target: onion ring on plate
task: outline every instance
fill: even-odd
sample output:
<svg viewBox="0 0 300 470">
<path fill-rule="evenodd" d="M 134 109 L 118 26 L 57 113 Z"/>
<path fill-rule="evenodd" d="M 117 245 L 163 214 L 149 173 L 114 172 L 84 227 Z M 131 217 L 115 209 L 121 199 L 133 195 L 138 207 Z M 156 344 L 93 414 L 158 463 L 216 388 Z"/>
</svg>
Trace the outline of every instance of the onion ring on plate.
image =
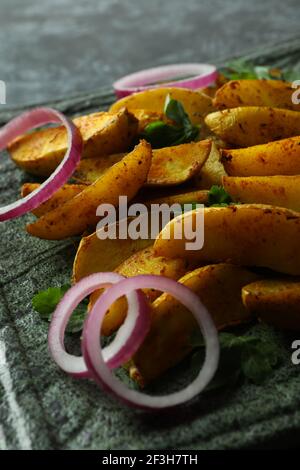
<svg viewBox="0 0 300 470">
<path fill-rule="evenodd" d="M 62 124 L 66 127 L 68 138 L 68 149 L 62 161 L 46 181 L 45 181 L 35 190 L 25 197 L 14 202 L 4 207 L 0 208 L 0 221 L 4 221 L 18 217 L 36 208 L 51 197 L 71 176 L 80 160 L 82 152 L 83 144 L 81 134 L 74 124 L 58 111 L 51 108 L 41 107 L 26 112 L 15 118 L 0 129 L 0 151 L 6 148 L 6 146 L 19 136 L 36 127 L 44 125 L 48 123 L 58 123 Z"/>
<path fill-rule="evenodd" d="M 219 347 L 218 334 L 214 324 L 207 310 L 195 293 L 181 283 L 165 277 L 150 275 L 139 275 L 121 281 L 109 288 L 94 305 L 85 324 L 83 333 L 82 350 L 86 365 L 97 383 L 128 405 L 150 410 L 155 410 L 169 408 L 182 404 L 199 394 L 208 384 L 217 370 L 219 358 Z M 105 313 L 112 304 L 121 296 L 130 294 L 135 289 L 151 288 L 166 292 L 174 297 L 189 309 L 195 317 L 201 329 L 206 345 L 206 352 L 204 364 L 197 377 L 183 390 L 163 396 L 153 396 L 129 389 L 116 378 L 112 374 L 105 362 L 99 339 L 99 333 Z"/>
<path fill-rule="evenodd" d="M 114 272 L 107 272 L 92 274 L 82 279 L 68 290 L 56 308 L 53 314 L 49 330 L 48 339 L 49 349 L 52 357 L 59 367 L 69 374 L 75 377 L 82 378 L 90 376 L 83 357 L 77 357 L 66 352 L 64 345 L 64 339 L 65 331 L 68 321 L 77 305 L 88 295 L 97 289 L 102 288 L 107 288 L 114 284 L 124 280 L 124 277 Z M 103 350 L 103 357 L 105 362 L 109 368 L 116 368 L 128 361 L 137 350 L 143 341 L 150 327 L 150 318 L 148 305 L 142 292 L 132 291 L 126 295 L 128 306 L 128 312 L 124 324 L 120 327 L 114 340 L 107 346 Z M 97 338 L 99 343 L 100 331 L 100 327 L 97 332 Z"/>
<path fill-rule="evenodd" d="M 190 89 L 194 90 L 199 88 L 203 88 L 210 85 L 216 81 L 218 74 L 216 67 L 214 65 L 201 63 L 187 63 L 185 64 L 176 64 L 157 67 L 144 70 L 128 75 L 116 81 L 113 85 L 116 95 L 119 99 L 131 94 L 155 88 L 168 87 L 177 87 Z"/>
</svg>

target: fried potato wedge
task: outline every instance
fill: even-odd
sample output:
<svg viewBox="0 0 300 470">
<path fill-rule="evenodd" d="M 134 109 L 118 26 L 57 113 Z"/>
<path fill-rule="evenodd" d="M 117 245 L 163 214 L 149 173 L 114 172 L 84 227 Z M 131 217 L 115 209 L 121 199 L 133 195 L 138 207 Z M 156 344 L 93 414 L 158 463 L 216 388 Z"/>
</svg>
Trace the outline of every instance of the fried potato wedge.
<svg viewBox="0 0 300 470">
<path fill-rule="evenodd" d="M 245 203 L 256 203 L 267 204 L 282 207 L 300 212 L 300 176 L 255 176 L 253 177 L 223 177 L 223 185 L 225 189 L 230 195 L 234 201 Z"/>
<path fill-rule="evenodd" d="M 162 114 L 164 110 L 165 101 L 168 94 L 172 98 L 181 102 L 189 116 L 193 124 L 201 124 L 205 115 L 213 111 L 212 102 L 210 97 L 197 91 L 197 92 L 181 88 L 159 88 L 133 94 L 118 101 L 113 104 L 110 109 L 110 112 L 116 112 L 125 106 L 130 112 L 138 109 L 142 109 L 148 112 L 153 112 Z"/>
<path fill-rule="evenodd" d="M 33 214 L 39 217 L 56 208 L 63 204 L 74 197 L 86 188 L 86 185 L 74 184 L 65 184 L 48 200 L 32 211 Z M 24 183 L 21 189 L 21 193 L 22 197 L 25 197 L 41 185 L 37 183 Z"/>
<path fill-rule="evenodd" d="M 142 384 L 146 383 L 158 377 L 164 372 L 184 358 L 192 349 L 192 336 L 199 328 L 192 314 L 184 306 L 171 296 L 167 294 L 163 294 L 152 303 L 151 322 L 151 328 L 143 344 L 134 356 L 130 369 L 130 376 Z M 246 322 L 252 319 L 252 314 L 243 305 L 241 297 L 241 290 L 244 285 L 257 280 L 258 276 L 246 269 L 228 264 L 218 264 L 199 268 L 185 275 L 179 281 L 197 294 L 210 313 L 218 329 Z"/>
<path fill-rule="evenodd" d="M 190 191 L 185 193 L 181 193 L 170 195 L 163 196 L 156 198 L 148 200 L 144 202 L 146 206 L 150 206 L 152 204 L 166 204 L 171 205 L 177 203 L 181 205 L 192 203 L 206 204 L 208 201 L 208 195 L 209 191 L 205 190 L 199 190 L 195 191 Z"/>
<path fill-rule="evenodd" d="M 143 274 L 147 274 L 160 275 L 177 280 L 185 274 L 188 268 L 187 262 L 181 258 L 175 259 L 168 259 L 164 257 L 156 257 L 153 252 L 153 248 L 150 246 L 132 255 L 121 263 L 115 270 L 117 272 L 127 277 Z M 112 305 L 106 314 L 103 321 L 101 333 L 105 336 L 109 336 L 120 327 L 126 317 L 127 307 L 125 298 L 121 298 Z M 149 301 L 152 301 L 160 295 L 160 292 L 152 289 L 145 289 L 144 291 Z M 96 291 L 90 297 L 90 304 L 92 306 L 101 293 Z"/>
<path fill-rule="evenodd" d="M 122 160 L 126 154 L 122 153 L 117 154 L 106 155 L 96 158 L 90 158 L 81 160 L 73 176 L 72 177 L 74 180 L 84 184 L 90 184 L 95 182 L 99 178 L 103 176 L 105 172 L 115 164 Z"/>
<path fill-rule="evenodd" d="M 300 174 L 300 137 L 298 136 L 267 143 L 268 144 L 257 145 L 245 148 L 228 150 L 226 149 L 221 150 L 221 160 L 227 173 L 231 176 L 262 176 L 285 175 L 295 175 Z"/>
<path fill-rule="evenodd" d="M 300 135 L 300 124 L 299 113 L 295 111 L 266 107 L 251 106 L 247 107 L 239 107 L 216 112 L 210 114 L 206 116 L 205 121 L 206 125 L 219 137 L 228 143 L 236 146 L 245 147 L 264 143 L 289 137 Z"/>
<path fill-rule="evenodd" d="M 87 229 L 96 225 L 100 218 L 96 214 L 97 207 L 104 202 L 118 206 L 119 196 L 127 196 L 129 200 L 133 198 L 137 192 L 146 180 L 151 163 L 152 155 L 151 147 L 146 141 L 141 141 L 134 150 L 108 170 L 104 175 L 73 198 L 40 218 L 35 223 L 29 224 L 26 228 L 29 234 L 41 238 L 56 240 L 83 233 Z"/>
<path fill-rule="evenodd" d="M 257 316 L 264 322 L 280 329 L 291 330 L 300 330 L 300 279 L 284 278 L 282 279 L 267 279 L 254 282 L 242 288 L 242 299 L 245 306 L 251 314 Z"/>
<path fill-rule="evenodd" d="M 227 174 L 225 170 L 223 165 L 220 160 L 220 153 L 218 147 L 213 141 L 212 144 L 211 151 L 208 158 L 201 169 L 199 173 L 196 175 L 195 180 L 196 187 L 200 189 L 204 189 L 209 190 L 212 185 L 220 185 L 223 176 Z"/>
<path fill-rule="evenodd" d="M 186 249 L 186 243 L 192 241 L 185 238 L 186 227 L 191 227 L 195 232 L 197 219 L 197 213 L 201 208 L 177 217 L 164 227 L 155 241 L 154 246 L 156 255 L 170 257 L 183 257 L 199 263 L 224 262 L 224 261 L 243 266 L 263 266 L 284 273 L 295 275 L 300 275 L 300 214 L 290 210 L 273 206 L 249 204 L 250 205 L 233 205 L 226 207 L 212 207 L 204 209 L 204 244 L 201 250 Z M 181 224 L 184 228 L 181 239 L 175 239 L 174 235 Z"/>
<path fill-rule="evenodd" d="M 209 155 L 211 146 L 211 141 L 207 140 L 184 144 L 176 146 L 153 150 L 152 155 L 152 161 L 147 180 L 147 186 L 171 186 L 181 184 L 189 180 L 201 169 Z M 84 183 L 92 183 L 100 177 L 114 164 L 121 160 L 124 154 L 116 154 L 118 155 L 105 156 L 95 159 L 86 159 L 81 161 L 77 170 L 74 175 L 75 180 Z"/>
<path fill-rule="evenodd" d="M 83 139 L 84 146 L 82 158 L 94 158 L 100 155 L 109 154 L 127 151 L 130 144 L 137 133 L 138 121 L 125 108 L 116 113 L 109 113 L 101 112 L 75 118 L 73 121 L 80 131 Z M 19 138 L 10 145 L 8 149 L 12 159 L 16 165 L 28 172 L 40 176 L 49 176 L 59 164 L 67 150 L 67 134 L 66 129 L 62 126 L 39 130 L 25 135 Z"/>
<path fill-rule="evenodd" d="M 292 96 L 295 90 L 290 83 L 279 80 L 253 80 L 244 79 L 240 80 L 233 80 L 226 83 L 220 88 L 216 92 L 213 102 L 214 106 L 219 109 L 233 108 L 241 106 L 267 106 L 277 108 L 282 108 L 296 111 L 300 111 L 300 105 L 292 103 Z"/>
<path fill-rule="evenodd" d="M 152 186 L 164 186 L 181 184 L 187 181 L 200 171 L 201 168 L 205 163 L 211 151 L 211 140 L 204 140 L 197 142 L 193 142 L 165 148 L 153 150 L 153 156 L 151 165 L 147 180 L 147 185 Z"/>
<path fill-rule="evenodd" d="M 143 109 L 133 109 L 130 111 L 132 115 L 133 114 L 138 121 L 138 134 L 142 133 L 145 129 L 145 127 L 151 123 L 159 120 L 162 121 L 166 121 L 165 116 L 162 112 L 160 113 L 155 111 L 151 111 Z"/>
</svg>

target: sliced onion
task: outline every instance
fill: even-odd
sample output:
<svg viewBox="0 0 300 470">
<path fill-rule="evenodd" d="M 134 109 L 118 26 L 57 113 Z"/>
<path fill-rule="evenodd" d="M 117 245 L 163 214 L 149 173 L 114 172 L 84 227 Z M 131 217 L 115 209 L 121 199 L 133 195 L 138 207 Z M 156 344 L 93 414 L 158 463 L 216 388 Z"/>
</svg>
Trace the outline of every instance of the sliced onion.
<svg viewBox="0 0 300 470">
<path fill-rule="evenodd" d="M 91 274 L 82 279 L 68 290 L 58 305 L 52 317 L 48 338 L 49 349 L 52 357 L 59 367 L 69 374 L 76 377 L 89 377 L 90 375 L 85 363 L 83 357 L 74 356 L 66 352 L 64 344 L 64 339 L 65 331 L 68 321 L 77 305 L 88 295 L 100 288 L 106 288 L 124 279 L 124 277 L 116 273 L 110 272 Z M 103 359 L 109 368 L 116 368 L 128 361 L 137 350 L 143 341 L 150 327 L 150 318 L 147 303 L 144 296 L 141 292 L 133 291 L 127 295 L 128 311 L 126 319 L 124 323 L 120 328 L 114 340 L 108 346 L 103 349 Z M 97 338 L 99 343 L 100 327 L 97 332 Z"/>
<path fill-rule="evenodd" d="M 70 121 L 60 112 L 50 108 L 44 108 L 37 108 L 24 113 L 10 121 L 10 122 L 0 129 L 0 151 L 6 148 L 15 138 L 36 127 L 44 125 L 48 123 L 58 123 L 62 124 L 66 127 L 68 138 L 68 149 L 62 161 L 59 165 L 46 181 L 41 184 L 38 188 L 25 197 L 0 209 L 0 222 L 18 217 L 36 208 L 51 197 L 59 188 L 64 185 L 73 173 L 80 159 L 83 146 L 81 134 L 74 124 Z"/>
<path fill-rule="evenodd" d="M 109 288 L 97 301 L 92 309 L 84 327 L 82 346 L 83 355 L 88 368 L 97 383 L 128 405 L 151 410 L 168 408 L 185 403 L 200 393 L 208 384 L 217 370 L 219 358 L 219 344 L 217 330 L 207 310 L 196 294 L 184 285 L 166 277 L 150 275 L 141 275 L 123 280 Z M 116 378 L 105 363 L 105 359 L 99 340 L 99 333 L 106 310 L 122 295 L 128 295 L 136 289 L 144 289 L 151 288 L 166 292 L 174 297 L 192 312 L 200 327 L 206 344 L 206 352 L 204 364 L 196 379 L 181 391 L 161 396 L 153 396 L 129 389 Z"/>
<path fill-rule="evenodd" d="M 214 83 L 218 75 L 216 67 L 214 65 L 199 63 L 189 63 L 185 64 L 177 64 L 164 66 L 143 70 L 126 76 L 116 81 L 113 85 L 117 98 L 122 98 L 131 94 L 155 88 L 166 87 L 171 87 L 169 86 L 193 89 L 202 88 Z"/>
</svg>

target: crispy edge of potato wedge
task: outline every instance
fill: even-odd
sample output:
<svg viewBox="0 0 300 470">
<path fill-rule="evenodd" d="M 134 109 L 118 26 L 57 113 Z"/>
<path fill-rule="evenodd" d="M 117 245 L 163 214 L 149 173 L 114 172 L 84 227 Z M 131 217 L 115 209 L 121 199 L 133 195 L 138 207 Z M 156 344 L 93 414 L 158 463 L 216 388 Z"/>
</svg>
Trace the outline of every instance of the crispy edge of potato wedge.
<svg viewBox="0 0 300 470">
<path fill-rule="evenodd" d="M 203 209 L 197 209 L 177 217 L 164 227 L 154 243 L 154 248 L 157 255 L 169 257 L 185 257 L 200 263 L 227 262 L 243 266 L 255 266 L 266 267 L 284 273 L 294 275 L 300 275 L 300 247 L 299 243 L 300 231 L 300 213 L 283 208 L 259 204 L 246 204 L 244 205 L 231 205 L 227 207 L 211 207 Z M 186 243 L 192 241 L 185 238 L 186 226 L 199 235 L 197 223 L 199 223 L 198 216 L 204 210 L 204 227 L 200 228 L 204 233 L 204 243 L 202 248 L 197 250 L 193 249 L 186 250 Z M 174 236 L 179 228 L 183 231 L 180 239 L 175 239 Z"/>
<path fill-rule="evenodd" d="M 300 211 L 300 175 L 296 176 L 264 176 L 242 177 L 223 177 L 222 182 L 224 189 L 227 191 L 234 201 L 248 204 L 253 203 L 267 204 L 285 208 L 296 211 Z"/>
<path fill-rule="evenodd" d="M 126 155 L 125 153 L 120 153 L 118 154 L 106 155 L 100 156 L 97 158 L 89 158 L 81 160 L 77 167 L 75 172 L 71 178 L 82 184 L 89 184 L 94 183 L 97 179 L 101 177 L 115 164 L 122 160 Z"/>
<path fill-rule="evenodd" d="M 242 147 L 246 147 L 290 137 L 300 135 L 300 121 L 298 112 L 294 111 L 276 108 L 252 106 L 246 106 L 217 111 L 206 116 L 205 121 L 206 125 L 219 137 L 229 144 Z"/>
<path fill-rule="evenodd" d="M 100 219 L 96 214 L 98 206 L 102 203 L 118 205 L 120 195 L 126 195 L 129 200 L 133 198 L 139 189 L 144 183 L 147 177 L 151 163 L 152 155 L 151 147 L 146 141 L 141 141 L 134 149 L 133 151 L 112 167 L 100 178 L 94 183 L 86 187 L 83 191 L 73 198 L 40 218 L 36 222 L 29 224 L 26 228 L 28 233 L 39 238 L 58 240 L 82 233 L 91 226 L 95 226 Z"/>
<path fill-rule="evenodd" d="M 114 103 L 110 108 L 110 112 L 115 112 L 125 107 L 130 111 L 137 109 L 142 109 L 145 111 L 150 111 L 159 113 L 163 113 L 165 101 L 168 94 L 172 98 L 181 102 L 189 116 L 193 124 L 201 124 L 205 115 L 213 111 L 212 100 L 209 96 L 198 91 L 194 91 L 180 88 L 165 87 L 167 88 L 161 88 L 149 90 L 142 92 L 133 94 Z"/>
<path fill-rule="evenodd" d="M 295 175 L 300 174 L 300 137 L 296 136 L 281 140 L 239 149 L 221 149 L 221 160 L 228 175 L 233 176 L 265 176 L 288 175 Z"/>
<path fill-rule="evenodd" d="M 242 288 L 242 299 L 245 306 L 251 314 L 257 316 L 260 320 L 277 328 L 285 330 L 300 330 L 300 278 L 281 278 L 277 279 L 267 279 L 256 281 L 247 285 Z"/>
<path fill-rule="evenodd" d="M 82 136 L 84 145 L 82 158 L 94 158 L 100 155 L 109 154 L 127 151 L 132 139 L 136 136 L 138 123 L 134 116 L 125 109 L 121 109 L 118 113 L 114 114 L 101 112 L 75 118 L 73 121 L 78 128 Z M 17 166 L 30 173 L 40 176 L 49 176 L 62 160 L 67 150 L 67 134 L 66 129 L 62 126 L 39 130 L 34 132 L 20 137 L 8 146 L 8 150 L 12 159 Z"/>
<path fill-rule="evenodd" d="M 56 208 L 67 201 L 71 199 L 85 189 L 87 185 L 75 184 L 66 184 L 56 191 L 56 192 L 52 197 L 31 212 L 36 216 L 39 217 Z M 21 196 L 24 197 L 40 187 L 40 183 L 23 183 L 21 190 Z"/>
<path fill-rule="evenodd" d="M 142 385 L 158 377 L 169 368 L 175 365 L 181 360 L 192 350 L 191 337 L 200 327 L 191 313 L 184 306 L 171 296 L 167 294 L 163 294 L 153 302 L 151 312 L 151 328 L 146 338 L 131 362 L 129 368 L 131 377 Z M 188 273 L 183 277 L 179 281 L 197 294 L 210 313 L 218 329 L 247 322 L 252 319 L 251 313 L 244 307 L 241 297 L 241 290 L 243 286 L 257 279 L 257 275 L 246 269 L 228 264 L 218 264 L 205 266 Z"/>
<path fill-rule="evenodd" d="M 220 185 L 221 183 L 222 177 L 227 175 L 223 165 L 220 160 L 220 152 L 216 143 L 212 141 L 212 145 L 210 153 L 206 161 L 202 167 L 199 173 L 195 176 L 194 181 L 196 187 L 204 190 L 208 190 L 214 185 Z"/>
<path fill-rule="evenodd" d="M 233 108 L 241 106 L 267 106 L 277 108 L 290 109 L 288 110 L 300 111 L 300 105 L 292 103 L 292 95 L 295 91 L 295 90 L 290 83 L 280 80 L 271 80 L 259 79 L 255 80 L 251 79 L 243 79 L 239 80 L 231 80 L 218 89 L 213 100 L 213 105 L 219 109 Z"/>
<path fill-rule="evenodd" d="M 165 148 L 153 150 L 153 156 L 151 165 L 147 179 L 146 186 L 164 186 L 181 184 L 187 181 L 200 171 L 210 154 L 212 142 L 209 139 L 197 142 L 193 142 Z"/>
</svg>

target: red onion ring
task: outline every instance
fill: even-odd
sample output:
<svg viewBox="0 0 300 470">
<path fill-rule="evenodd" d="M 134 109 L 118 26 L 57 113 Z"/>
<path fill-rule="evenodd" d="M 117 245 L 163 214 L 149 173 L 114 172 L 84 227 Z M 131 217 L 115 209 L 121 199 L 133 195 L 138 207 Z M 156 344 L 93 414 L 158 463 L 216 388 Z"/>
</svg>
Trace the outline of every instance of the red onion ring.
<svg viewBox="0 0 300 470">
<path fill-rule="evenodd" d="M 150 410 L 169 408 L 182 404 L 199 394 L 211 380 L 217 370 L 219 357 L 219 344 L 217 330 L 207 310 L 195 293 L 185 286 L 171 279 L 160 276 L 148 275 L 140 275 L 123 280 L 109 288 L 94 305 L 85 324 L 83 333 L 82 350 L 86 364 L 92 376 L 98 384 L 128 405 Z M 105 313 L 112 303 L 122 296 L 127 295 L 136 289 L 143 289 L 150 288 L 165 291 L 177 299 L 193 313 L 200 327 L 206 343 L 206 352 L 204 364 L 196 379 L 189 385 L 181 391 L 162 396 L 153 396 L 129 389 L 114 377 L 105 363 L 99 340 L 99 333 Z"/>
<path fill-rule="evenodd" d="M 210 64 L 194 63 L 188 63 L 186 64 L 176 64 L 147 69 L 128 75 L 116 81 L 113 85 L 116 96 L 120 99 L 131 94 L 155 88 L 166 87 L 176 87 L 192 89 L 192 90 L 205 87 L 216 81 L 218 75 L 216 67 Z M 174 77 L 178 78 L 174 82 Z"/>
<path fill-rule="evenodd" d="M 82 279 L 68 290 L 58 305 L 52 317 L 48 337 L 48 343 L 51 356 L 61 369 L 75 377 L 82 378 L 90 376 L 83 357 L 74 356 L 66 352 L 64 344 L 64 339 L 65 331 L 68 321 L 77 305 L 88 295 L 100 288 L 106 288 L 124 279 L 124 277 L 114 272 L 104 272 L 90 275 Z M 112 369 L 118 367 L 128 361 L 137 350 L 143 341 L 150 327 L 150 319 L 148 306 L 144 296 L 141 292 L 134 291 L 127 294 L 128 310 L 126 319 L 124 323 L 119 329 L 115 338 L 108 346 L 103 349 L 103 358 L 108 367 Z M 100 328 L 97 333 L 98 343 L 99 341 Z"/>
<path fill-rule="evenodd" d="M 0 129 L 0 151 L 6 148 L 15 138 L 36 127 L 44 125 L 48 123 L 58 123 L 63 124 L 66 128 L 68 136 L 68 149 L 62 161 L 59 165 L 46 181 L 41 184 L 38 188 L 25 197 L 14 202 L 4 207 L 0 208 L 0 222 L 18 217 L 36 208 L 51 197 L 59 188 L 64 185 L 73 173 L 80 159 L 83 146 L 81 134 L 74 124 L 70 121 L 60 112 L 50 108 L 37 108 L 26 112 L 15 118 Z"/>
</svg>

